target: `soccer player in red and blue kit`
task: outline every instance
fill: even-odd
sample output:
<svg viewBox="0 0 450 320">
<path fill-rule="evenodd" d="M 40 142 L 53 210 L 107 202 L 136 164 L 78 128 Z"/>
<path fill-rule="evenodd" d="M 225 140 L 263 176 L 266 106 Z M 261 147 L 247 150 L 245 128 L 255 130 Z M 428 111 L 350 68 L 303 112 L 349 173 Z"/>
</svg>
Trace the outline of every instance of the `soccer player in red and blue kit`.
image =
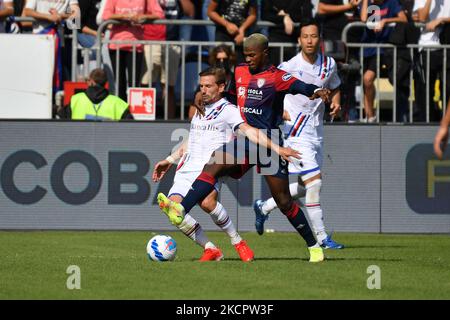
<svg viewBox="0 0 450 320">
<path fill-rule="evenodd" d="M 279 131 L 278 127 L 282 121 L 283 107 L 281 93 L 303 94 L 313 99 L 320 98 L 327 100 L 331 91 L 325 89 L 321 89 L 314 85 L 307 84 L 295 78 L 290 74 L 276 68 L 268 63 L 268 40 L 264 35 L 256 33 L 248 37 L 244 42 L 244 54 L 246 58 L 246 64 L 240 65 L 235 69 L 235 76 L 237 96 L 237 103 L 245 120 L 248 124 L 261 130 L 265 130 L 268 136 Z M 253 166 L 257 165 L 258 171 L 267 168 L 267 164 L 262 163 L 258 147 L 247 140 L 235 139 L 222 149 L 216 151 L 212 157 L 218 161 L 206 164 L 202 172 L 192 185 L 191 189 L 181 203 L 173 202 L 160 192 L 158 196 L 158 201 L 161 208 L 171 221 L 181 218 L 212 191 L 218 178 L 224 176 L 239 178 Z M 310 253 L 310 262 L 319 262 L 324 260 L 323 251 L 315 239 L 308 222 L 300 208 L 290 196 L 287 163 L 282 157 L 278 157 L 269 164 L 270 169 L 276 168 L 264 176 L 272 195 L 281 211 L 288 219 L 291 224 L 306 242 Z M 245 150 L 243 160 L 239 153 L 241 149 Z M 281 135 L 278 135 L 278 144 L 282 144 Z M 254 164 L 250 159 L 255 158 Z"/>
</svg>

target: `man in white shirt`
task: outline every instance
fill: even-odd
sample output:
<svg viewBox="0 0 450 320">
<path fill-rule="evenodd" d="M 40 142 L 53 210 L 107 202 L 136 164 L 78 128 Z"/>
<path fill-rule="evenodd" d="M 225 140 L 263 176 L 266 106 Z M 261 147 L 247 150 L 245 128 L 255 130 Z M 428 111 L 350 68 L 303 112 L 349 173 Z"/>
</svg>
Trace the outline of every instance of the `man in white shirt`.
<svg viewBox="0 0 450 320">
<path fill-rule="evenodd" d="M 301 160 L 289 162 L 289 174 L 298 174 L 298 183 L 293 183 L 289 185 L 291 196 L 295 199 L 305 197 L 305 207 L 315 236 L 319 244 L 324 248 L 342 249 L 343 245 L 337 243 L 326 233 L 323 221 L 323 215 L 320 203 L 320 192 L 322 183 L 321 174 L 323 139 L 323 120 L 325 105 L 321 98 L 312 100 L 305 96 L 300 94 L 287 94 L 284 100 L 283 130 L 286 141 L 286 145 L 301 153 Z M 299 41 L 302 51 L 290 60 L 281 64 L 278 68 L 290 73 L 296 78 L 323 88 L 332 89 L 331 116 L 336 116 L 340 109 L 340 94 L 339 87 L 341 83 L 337 73 L 336 63 L 333 58 L 320 54 L 320 31 L 317 22 L 310 21 L 301 24 Z M 257 232 L 261 235 L 264 231 L 264 223 L 268 216 L 277 206 L 273 198 L 264 201 L 256 200 L 254 206 L 256 217 L 255 225 Z"/>
<path fill-rule="evenodd" d="M 435 90 L 435 83 L 439 75 L 442 71 L 443 65 L 443 51 L 439 49 L 430 49 L 429 69 L 427 66 L 427 49 L 419 49 L 419 60 L 420 72 L 415 71 L 415 95 L 417 108 L 414 121 L 426 121 L 427 107 L 427 99 L 426 90 L 427 84 L 429 89 L 429 97 L 428 95 L 430 121 L 436 122 L 440 120 L 442 115 L 438 107 L 434 102 Z M 439 37 L 443 24 L 450 22 L 450 1 L 446 0 L 415 0 L 413 11 L 413 16 L 416 21 L 426 23 L 426 27 L 422 31 L 419 40 L 419 45 L 427 46 L 440 45 Z M 429 74 L 429 79 L 427 82 L 427 71 Z"/>
<path fill-rule="evenodd" d="M 4 33 L 5 31 L 5 27 L 4 22 L 7 17 L 13 15 L 14 11 L 13 2 L 13 0 L 0 0 L 0 33 Z"/>
<path fill-rule="evenodd" d="M 77 0 L 28 0 L 26 4 L 25 11 L 25 15 L 31 17 L 35 18 L 37 22 L 33 24 L 33 33 L 36 34 L 42 33 L 45 29 L 53 25 L 60 24 L 64 20 L 77 14 L 80 12 Z"/>
<path fill-rule="evenodd" d="M 210 68 L 200 73 L 200 89 L 204 106 L 204 116 L 197 112 L 191 122 L 188 142 L 186 142 L 170 156 L 156 164 L 153 173 L 153 182 L 160 181 L 175 161 L 179 159 L 173 185 L 170 190 L 168 196 L 170 200 L 180 203 L 191 188 L 192 184 L 201 173 L 203 168 L 215 150 L 219 149 L 234 138 L 237 130 L 249 127 L 245 122 L 238 107 L 227 101 L 222 95 L 225 87 L 226 77 L 223 69 L 215 68 Z M 247 262 L 253 260 L 253 253 L 246 243 L 240 236 L 222 204 L 218 200 L 218 195 L 223 181 L 219 180 L 215 185 L 213 191 L 203 200 L 199 203 L 201 208 L 210 215 L 217 226 L 227 233 L 242 261 Z M 218 248 L 207 238 L 198 222 L 191 215 L 186 214 L 180 224 L 175 224 L 183 233 L 202 247 L 205 251 L 199 261 L 220 261 L 223 257 L 222 251 Z"/>
</svg>

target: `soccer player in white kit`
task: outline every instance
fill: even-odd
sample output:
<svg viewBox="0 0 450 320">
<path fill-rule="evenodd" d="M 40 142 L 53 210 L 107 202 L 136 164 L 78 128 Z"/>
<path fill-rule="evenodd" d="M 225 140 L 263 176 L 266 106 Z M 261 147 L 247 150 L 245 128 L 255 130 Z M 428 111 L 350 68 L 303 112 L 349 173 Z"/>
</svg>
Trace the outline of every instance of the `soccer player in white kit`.
<svg viewBox="0 0 450 320">
<path fill-rule="evenodd" d="M 235 133 L 238 129 L 246 135 L 253 141 L 265 141 L 269 144 L 269 139 L 264 135 L 259 135 L 259 131 L 245 123 L 237 106 L 233 105 L 221 96 L 225 86 L 225 74 L 223 70 L 218 68 L 210 68 L 200 73 L 200 88 L 205 106 L 204 116 L 198 113 L 192 118 L 188 143 L 182 146 L 166 159 L 156 163 L 153 174 L 153 181 L 159 181 L 170 168 L 173 163 L 181 157 L 177 169 L 173 185 L 169 192 L 169 199 L 176 202 L 181 202 L 190 189 L 192 184 L 202 172 L 204 166 L 210 159 L 213 152 L 221 147 L 235 137 Z M 224 231 L 228 234 L 242 261 L 253 261 L 254 255 L 252 251 L 240 236 L 225 209 L 217 200 L 221 182 L 220 181 L 215 185 L 215 189 L 200 203 L 201 208 L 210 215 L 214 222 Z M 206 237 L 199 223 L 187 213 L 180 224 L 174 223 L 183 233 L 205 249 L 200 261 L 222 260 L 223 256 L 222 252 Z"/>
<path fill-rule="evenodd" d="M 290 183 L 290 193 L 294 199 L 305 197 L 305 206 L 314 233 L 320 245 L 325 248 L 342 249 L 343 245 L 337 243 L 326 233 L 323 221 L 323 214 L 320 203 L 320 193 L 322 182 L 321 175 L 323 139 L 323 120 L 325 105 L 322 99 L 310 100 L 307 96 L 287 94 L 284 99 L 284 122 L 282 126 L 286 145 L 300 152 L 301 160 L 289 162 L 289 174 L 298 174 L 298 183 Z M 288 61 L 281 64 L 278 68 L 290 73 L 295 77 L 307 83 L 332 90 L 331 111 L 330 115 L 334 118 L 340 110 L 340 96 L 339 87 L 341 83 L 337 73 L 336 63 L 333 58 L 320 54 L 320 32 L 319 25 L 312 20 L 301 25 L 300 30 L 299 43 L 302 49 L 297 55 Z M 264 201 L 256 199 L 254 206 L 256 217 L 255 225 L 257 232 L 261 235 L 264 231 L 264 223 L 268 216 L 277 206 L 273 198 Z"/>
</svg>

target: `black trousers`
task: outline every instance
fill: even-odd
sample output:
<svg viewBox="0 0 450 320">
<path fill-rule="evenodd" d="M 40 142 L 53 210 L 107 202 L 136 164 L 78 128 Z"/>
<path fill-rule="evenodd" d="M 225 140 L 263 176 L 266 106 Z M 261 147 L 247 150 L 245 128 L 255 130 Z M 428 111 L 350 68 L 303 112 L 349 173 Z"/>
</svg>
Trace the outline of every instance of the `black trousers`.
<svg viewBox="0 0 450 320">
<path fill-rule="evenodd" d="M 110 54 L 114 75 L 117 82 L 117 75 L 118 77 L 118 96 L 123 100 L 127 101 L 127 88 L 132 87 L 133 83 L 133 55 L 132 51 L 122 50 L 116 51 L 118 50 L 110 50 Z M 142 64 L 143 58 L 143 52 L 136 52 L 135 71 L 134 79 L 136 88 L 140 86 Z M 116 54 L 119 53 L 119 71 L 118 75 L 116 74 L 117 66 L 117 59 Z"/>
<path fill-rule="evenodd" d="M 442 112 L 439 108 L 437 103 L 435 103 L 433 99 L 435 95 L 435 83 L 437 79 L 440 79 L 440 88 L 441 96 L 443 93 L 443 50 L 436 50 L 430 51 L 429 77 L 427 82 L 427 50 L 422 50 L 421 52 L 416 54 L 415 58 L 414 69 L 415 99 L 416 103 L 414 113 L 414 121 L 426 121 L 426 89 L 428 86 L 429 94 L 430 121 L 435 122 L 439 122 L 442 117 Z M 450 92 L 450 73 L 448 68 L 447 71 L 447 102 Z"/>
<path fill-rule="evenodd" d="M 220 42 L 234 42 L 234 37 L 228 34 L 228 33 L 225 28 L 217 27 L 216 25 L 215 41 Z M 236 63 L 237 64 L 243 63 L 245 62 L 245 58 L 243 54 L 243 46 L 241 45 L 235 45 Z"/>
</svg>

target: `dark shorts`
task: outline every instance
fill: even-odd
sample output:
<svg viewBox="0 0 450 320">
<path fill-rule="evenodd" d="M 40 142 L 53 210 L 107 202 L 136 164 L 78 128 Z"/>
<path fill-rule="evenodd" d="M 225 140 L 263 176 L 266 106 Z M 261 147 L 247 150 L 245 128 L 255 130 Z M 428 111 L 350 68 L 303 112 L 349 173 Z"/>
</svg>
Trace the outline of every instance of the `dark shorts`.
<svg viewBox="0 0 450 320">
<path fill-rule="evenodd" d="M 375 55 L 376 56 L 365 57 L 364 60 L 364 64 L 363 69 L 365 73 L 368 70 L 370 70 L 377 74 L 377 56 Z M 383 70 L 385 67 L 382 66 L 386 66 L 386 58 L 384 54 L 380 54 L 380 71 L 384 71 Z"/>
<path fill-rule="evenodd" d="M 273 151 L 260 146 L 253 143 L 246 138 L 241 136 L 240 136 L 221 147 L 222 151 L 231 156 L 231 157 L 236 165 L 229 176 L 235 179 L 239 179 L 251 168 L 256 165 L 257 173 L 263 175 L 274 176 L 285 179 L 288 179 L 288 163 Z M 281 138 L 278 138 L 279 144 L 282 145 L 283 141 Z"/>
</svg>

